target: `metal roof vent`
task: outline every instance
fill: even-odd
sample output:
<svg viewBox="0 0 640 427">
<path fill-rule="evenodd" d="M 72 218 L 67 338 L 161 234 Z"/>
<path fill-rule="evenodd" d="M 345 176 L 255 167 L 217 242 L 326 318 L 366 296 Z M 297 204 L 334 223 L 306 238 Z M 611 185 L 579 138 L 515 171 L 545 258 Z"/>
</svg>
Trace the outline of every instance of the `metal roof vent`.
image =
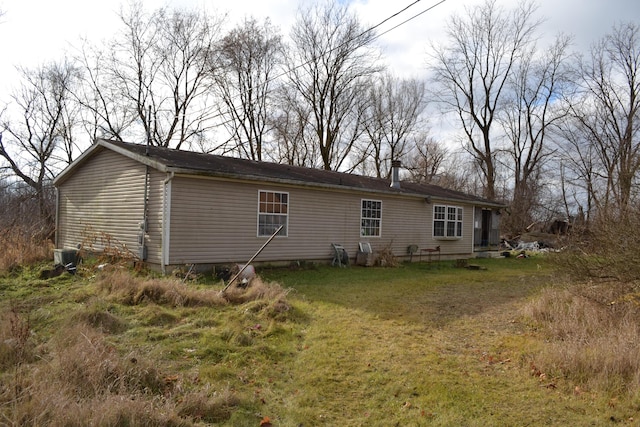
<svg viewBox="0 0 640 427">
<path fill-rule="evenodd" d="M 392 160 L 391 163 L 391 182 L 390 187 L 393 188 L 400 189 L 399 170 L 401 166 L 401 161 L 399 160 Z"/>
</svg>

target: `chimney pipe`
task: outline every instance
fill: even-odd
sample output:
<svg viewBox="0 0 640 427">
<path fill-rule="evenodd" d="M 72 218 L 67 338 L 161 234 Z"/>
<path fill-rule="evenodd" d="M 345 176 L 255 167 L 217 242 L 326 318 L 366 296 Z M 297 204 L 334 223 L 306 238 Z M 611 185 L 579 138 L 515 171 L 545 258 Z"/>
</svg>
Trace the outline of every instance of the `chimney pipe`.
<svg viewBox="0 0 640 427">
<path fill-rule="evenodd" d="M 393 188 L 400 189 L 399 170 L 401 166 L 401 161 L 399 160 L 392 160 L 391 163 L 391 182 L 390 187 Z"/>
</svg>

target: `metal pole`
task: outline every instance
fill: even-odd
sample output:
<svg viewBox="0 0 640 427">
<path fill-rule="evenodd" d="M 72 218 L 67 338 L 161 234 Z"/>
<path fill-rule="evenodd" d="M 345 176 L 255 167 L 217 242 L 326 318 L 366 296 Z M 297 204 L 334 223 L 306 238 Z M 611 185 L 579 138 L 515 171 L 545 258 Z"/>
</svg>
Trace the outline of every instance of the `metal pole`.
<svg viewBox="0 0 640 427">
<path fill-rule="evenodd" d="M 240 275 L 245 269 L 262 251 L 275 237 L 285 225 L 281 225 L 249 260 L 239 271 L 229 282 L 223 289 L 220 293 L 224 293 L 231 285 Z"/>
</svg>

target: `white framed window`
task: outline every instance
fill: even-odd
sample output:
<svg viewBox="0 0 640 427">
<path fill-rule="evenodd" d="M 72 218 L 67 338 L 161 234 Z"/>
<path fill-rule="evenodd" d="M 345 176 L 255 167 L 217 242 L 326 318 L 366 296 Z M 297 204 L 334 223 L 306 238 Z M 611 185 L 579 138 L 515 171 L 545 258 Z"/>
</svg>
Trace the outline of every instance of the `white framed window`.
<svg viewBox="0 0 640 427">
<path fill-rule="evenodd" d="M 361 199 L 361 220 L 360 233 L 361 237 L 379 237 L 381 234 L 381 224 L 382 202 L 383 201 L 375 200 Z"/>
<path fill-rule="evenodd" d="M 285 192 L 277 192 L 260 190 L 258 196 L 258 215 L 257 234 L 259 237 L 264 236 L 271 236 L 281 225 L 284 226 L 277 236 L 288 236 L 288 228 L 289 194 Z"/>
<path fill-rule="evenodd" d="M 433 218 L 433 237 L 454 238 L 462 238 L 463 224 L 463 208 L 456 206 L 434 205 Z"/>
</svg>

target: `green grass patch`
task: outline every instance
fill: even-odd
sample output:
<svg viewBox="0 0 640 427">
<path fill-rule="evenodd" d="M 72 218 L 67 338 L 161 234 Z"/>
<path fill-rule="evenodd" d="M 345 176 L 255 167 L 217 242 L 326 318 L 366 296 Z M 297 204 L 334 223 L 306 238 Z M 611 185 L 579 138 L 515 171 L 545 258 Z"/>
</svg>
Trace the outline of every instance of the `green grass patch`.
<svg viewBox="0 0 640 427">
<path fill-rule="evenodd" d="M 82 267 L 76 276 L 65 275 L 47 280 L 38 279 L 38 267 L 0 276 L 0 310 L 3 320 L 0 330 L 0 418 L 14 424 L 117 425 L 206 425 L 257 426 L 267 416 L 274 426 L 325 425 L 366 426 L 605 425 L 638 417 L 638 406 L 632 395 L 577 389 L 575 379 L 550 371 L 541 372 L 538 361 L 549 338 L 540 321 L 523 310 L 556 281 L 554 271 L 543 256 L 523 259 L 477 259 L 478 270 L 455 268 L 453 262 L 404 264 L 395 268 L 318 266 L 306 269 L 263 269 L 256 285 L 221 296 L 222 284 L 203 276 L 192 282 L 135 274 L 121 270 L 102 272 Z"/>
</svg>

